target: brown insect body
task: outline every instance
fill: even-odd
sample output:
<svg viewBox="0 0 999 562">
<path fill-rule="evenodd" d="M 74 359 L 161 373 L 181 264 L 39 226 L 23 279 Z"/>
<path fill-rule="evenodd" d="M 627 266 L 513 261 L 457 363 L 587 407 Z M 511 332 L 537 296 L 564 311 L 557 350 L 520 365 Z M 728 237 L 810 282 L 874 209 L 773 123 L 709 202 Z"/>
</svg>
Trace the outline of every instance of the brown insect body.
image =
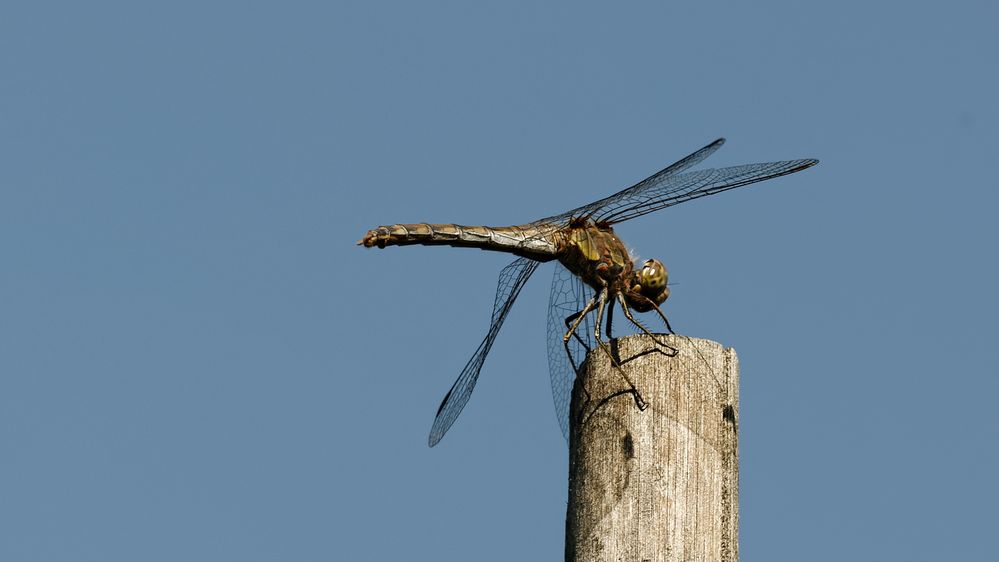
<svg viewBox="0 0 999 562">
<path fill-rule="evenodd" d="M 357 244 L 367 247 L 383 247 L 393 245 L 447 245 L 457 247 L 474 247 L 485 250 L 506 252 L 540 261 L 559 260 L 569 271 L 578 276 L 597 292 L 606 287 L 611 294 L 623 293 L 634 308 L 643 312 L 652 309 L 634 286 L 639 285 L 633 259 L 624 244 L 609 225 L 582 219 L 574 219 L 567 225 L 541 225 L 537 223 L 515 226 L 495 227 L 421 223 L 381 226 L 368 232 Z"/>
</svg>

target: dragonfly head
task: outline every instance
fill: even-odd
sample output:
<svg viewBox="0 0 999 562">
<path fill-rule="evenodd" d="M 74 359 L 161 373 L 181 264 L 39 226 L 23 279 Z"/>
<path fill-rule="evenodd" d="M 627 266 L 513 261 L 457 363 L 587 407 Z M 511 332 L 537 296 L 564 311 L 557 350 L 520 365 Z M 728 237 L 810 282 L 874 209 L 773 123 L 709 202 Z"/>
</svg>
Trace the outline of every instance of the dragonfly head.
<svg viewBox="0 0 999 562">
<path fill-rule="evenodd" d="M 649 259 L 639 268 L 634 271 L 630 289 L 632 294 L 636 293 L 658 305 L 665 301 L 669 297 L 670 291 L 667 285 L 668 279 L 668 273 L 663 263 L 655 259 Z M 637 310 L 644 313 L 652 308 L 647 302 L 640 302 L 645 299 L 631 299 L 630 304 Z"/>
</svg>

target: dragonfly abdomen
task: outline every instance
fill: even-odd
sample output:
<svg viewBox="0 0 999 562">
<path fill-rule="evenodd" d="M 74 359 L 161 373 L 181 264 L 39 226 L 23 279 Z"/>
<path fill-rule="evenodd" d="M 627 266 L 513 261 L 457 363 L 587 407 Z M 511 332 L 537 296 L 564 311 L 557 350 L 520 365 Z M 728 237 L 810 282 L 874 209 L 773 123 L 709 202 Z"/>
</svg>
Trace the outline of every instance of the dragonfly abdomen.
<svg viewBox="0 0 999 562">
<path fill-rule="evenodd" d="M 367 247 L 382 247 L 394 245 L 446 245 L 456 247 L 474 247 L 486 250 L 507 252 L 541 261 L 548 261 L 555 258 L 557 249 L 555 243 L 542 235 L 537 228 L 526 226 L 492 227 L 482 226 L 467 226 L 455 224 L 439 224 L 420 223 L 381 226 L 368 232 L 357 244 Z"/>
</svg>

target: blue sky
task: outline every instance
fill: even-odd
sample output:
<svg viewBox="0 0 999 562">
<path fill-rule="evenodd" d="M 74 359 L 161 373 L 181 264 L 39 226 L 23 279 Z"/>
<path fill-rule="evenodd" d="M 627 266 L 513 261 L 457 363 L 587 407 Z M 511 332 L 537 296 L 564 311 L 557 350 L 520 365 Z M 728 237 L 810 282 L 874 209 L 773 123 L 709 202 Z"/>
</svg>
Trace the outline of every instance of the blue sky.
<svg viewBox="0 0 999 562">
<path fill-rule="evenodd" d="M 440 446 L 425 443 L 436 407 L 486 330 L 497 273 L 510 259 L 497 254 L 446 248 L 360 249 L 354 243 L 368 228 L 396 222 L 523 223 L 611 194 L 721 135 L 730 142 L 706 163 L 716 166 L 805 157 L 823 160 L 809 171 L 662 211 L 622 225 L 617 231 L 639 256 L 663 259 L 675 284 L 667 308 L 674 329 L 735 347 L 741 360 L 741 553 L 748 560 L 942 560 L 979 560 L 991 556 L 999 461 L 996 417 L 996 187 L 999 14 L 992 2 L 762 2 L 747 3 L 509 3 L 422 2 L 188 3 L 7 3 L 0 13 L 0 524 L 0 560 L 558 560 L 563 550 L 567 452 L 550 403 L 544 335 L 551 266 L 542 267 L 524 290 L 499 336 L 470 404 Z"/>
</svg>

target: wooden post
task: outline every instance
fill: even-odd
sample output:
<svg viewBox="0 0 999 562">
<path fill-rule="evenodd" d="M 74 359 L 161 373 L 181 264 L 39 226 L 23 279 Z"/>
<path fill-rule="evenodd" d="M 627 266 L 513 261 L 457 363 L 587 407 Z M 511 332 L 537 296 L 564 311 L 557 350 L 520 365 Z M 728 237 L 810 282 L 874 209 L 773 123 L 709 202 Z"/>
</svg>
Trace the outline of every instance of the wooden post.
<svg viewBox="0 0 999 562">
<path fill-rule="evenodd" d="M 626 372 L 650 407 L 640 412 L 626 382 L 599 348 L 591 352 L 573 391 L 571 410 L 569 488 L 566 539 L 566 560 L 573 562 L 615 561 L 661 561 L 738 562 L 738 362 L 735 351 L 712 341 L 667 335 L 666 342 L 679 351 L 673 358 L 656 352 L 639 355 L 650 347 L 647 336 L 626 336 L 615 343 Z"/>
</svg>

